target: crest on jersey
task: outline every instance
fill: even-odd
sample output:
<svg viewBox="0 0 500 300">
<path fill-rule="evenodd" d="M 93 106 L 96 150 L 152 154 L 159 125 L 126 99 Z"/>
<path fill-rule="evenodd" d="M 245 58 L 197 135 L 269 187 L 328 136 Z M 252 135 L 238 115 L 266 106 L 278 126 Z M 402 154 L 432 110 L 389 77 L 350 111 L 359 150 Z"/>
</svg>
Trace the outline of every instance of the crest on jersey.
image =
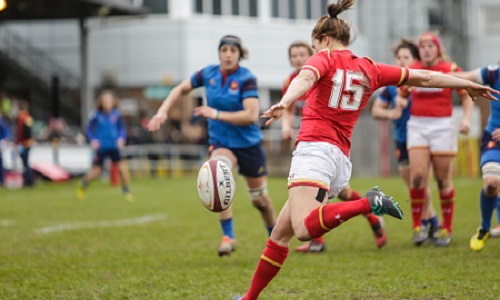
<svg viewBox="0 0 500 300">
<path fill-rule="evenodd" d="M 489 141 L 486 147 L 488 149 L 494 148 L 496 144 L 496 142 L 494 141 Z"/>
<path fill-rule="evenodd" d="M 239 85 L 237 81 L 231 81 L 229 88 L 229 92 L 232 94 L 236 94 L 238 91 Z"/>
<path fill-rule="evenodd" d="M 216 79 L 212 78 L 209 80 L 209 84 L 211 85 L 215 85 L 215 80 Z"/>
</svg>

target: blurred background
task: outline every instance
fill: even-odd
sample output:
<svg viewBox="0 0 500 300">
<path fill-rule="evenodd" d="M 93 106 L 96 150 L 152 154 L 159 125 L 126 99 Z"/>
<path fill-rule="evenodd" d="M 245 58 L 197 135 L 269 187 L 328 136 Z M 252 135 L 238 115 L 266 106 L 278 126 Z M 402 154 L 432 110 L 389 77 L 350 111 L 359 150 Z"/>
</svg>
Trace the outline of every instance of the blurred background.
<svg viewBox="0 0 500 300">
<path fill-rule="evenodd" d="M 171 111 L 168 122 L 159 133 L 151 134 L 145 130 L 145 125 L 173 87 L 205 64 L 218 64 L 218 41 L 225 34 L 239 35 L 249 52 L 249 59 L 241 63 L 253 71 L 258 80 L 261 112 L 280 99 L 282 82 L 293 71 L 289 64 L 287 50 L 290 43 L 297 40 L 310 41 L 310 33 L 318 17 L 325 12 L 326 0 L 16 0 L 0 0 L 0 106 L 14 133 L 20 100 L 28 101 L 34 121 L 33 132 L 35 140 L 30 159 L 31 166 L 41 163 L 59 167 L 73 176 L 83 175 L 91 166 L 92 152 L 85 139 L 83 130 L 98 94 L 103 88 L 112 88 L 121 100 L 120 109 L 126 123 L 128 140 L 124 152 L 131 176 L 182 176 L 196 172 L 207 156 L 206 121 L 193 117 L 192 108 L 203 103 L 203 90 L 197 90 Z M 500 0 L 357 0 L 356 6 L 341 16 L 350 22 L 355 33 L 352 49 L 354 53 L 387 63 L 394 62 L 391 47 L 402 37 L 415 39 L 425 31 L 438 32 L 449 54 L 465 71 L 500 61 Z M 363 113 L 352 138 L 353 176 L 388 176 L 397 174 L 390 122 L 376 122 L 370 117 L 369 107 Z M 479 154 L 478 145 L 483 126 L 488 114 L 488 104 L 479 101 L 475 108 L 471 133 L 461 138 L 455 171 L 459 176 L 479 177 Z M 280 124 L 276 123 L 270 128 L 263 128 L 271 176 L 287 175 L 293 145 L 281 141 Z M 12 171 L 22 168 L 12 143 L 2 151 L 5 169 Z M 39 176 L 51 178 L 51 173 L 44 168 L 37 168 Z M 460 120 L 461 107 L 457 101 L 454 116 Z"/>
</svg>

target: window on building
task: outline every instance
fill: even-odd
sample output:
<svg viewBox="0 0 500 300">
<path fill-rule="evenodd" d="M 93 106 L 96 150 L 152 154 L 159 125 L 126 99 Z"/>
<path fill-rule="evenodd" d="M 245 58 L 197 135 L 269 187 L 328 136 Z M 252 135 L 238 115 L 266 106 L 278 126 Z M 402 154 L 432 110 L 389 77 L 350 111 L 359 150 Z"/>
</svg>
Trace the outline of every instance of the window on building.
<svg viewBox="0 0 500 300">
<path fill-rule="evenodd" d="M 221 15 L 221 8 L 222 10 L 221 4 L 221 0 L 213 0 L 212 5 L 212 11 L 214 15 Z"/>
<path fill-rule="evenodd" d="M 240 12 L 239 5 L 239 0 L 232 0 L 231 3 L 232 5 L 231 9 L 232 15 L 239 15 L 239 10 Z"/>
<path fill-rule="evenodd" d="M 143 0 L 143 6 L 149 9 L 150 13 L 155 14 L 167 14 L 168 12 L 168 0 Z"/>
<path fill-rule="evenodd" d="M 257 0 L 250 0 L 249 14 L 252 17 L 257 17 L 258 15 L 258 5 Z"/>
<path fill-rule="evenodd" d="M 297 18 L 296 11 L 296 0 L 291 0 L 287 1 L 290 3 L 288 4 L 289 10 L 289 18 L 291 19 L 295 19 Z"/>
<path fill-rule="evenodd" d="M 203 0 L 195 0 L 195 12 L 198 13 L 203 13 Z"/>
<path fill-rule="evenodd" d="M 272 0 L 272 17 L 277 18 L 279 17 L 279 0 Z"/>
<path fill-rule="evenodd" d="M 312 0 L 306 0 L 306 18 L 308 19 L 312 19 Z"/>
<path fill-rule="evenodd" d="M 241 15 L 253 17 L 258 17 L 258 0 L 194 0 L 194 9 L 195 13 L 205 14 L 222 15 Z"/>
</svg>

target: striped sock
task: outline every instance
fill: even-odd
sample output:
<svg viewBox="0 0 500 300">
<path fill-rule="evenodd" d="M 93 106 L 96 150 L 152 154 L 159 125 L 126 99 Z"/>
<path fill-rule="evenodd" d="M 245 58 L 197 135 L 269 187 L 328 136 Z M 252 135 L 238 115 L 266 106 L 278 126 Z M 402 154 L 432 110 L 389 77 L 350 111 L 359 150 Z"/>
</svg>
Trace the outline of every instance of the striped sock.
<svg viewBox="0 0 500 300">
<path fill-rule="evenodd" d="M 246 294 L 242 299 L 248 300 L 252 300 L 257 299 L 261 292 L 278 273 L 287 257 L 288 253 L 288 248 L 280 246 L 270 239 L 269 239 L 264 250 L 253 277 L 252 282 L 250 288 Z"/>
<path fill-rule="evenodd" d="M 363 199 L 346 202 L 331 203 L 320 207 L 314 210 L 305 218 L 304 223 L 311 237 L 315 238 L 319 237 L 353 217 L 363 213 L 368 213 L 372 211 L 367 198 L 363 198 Z"/>
</svg>

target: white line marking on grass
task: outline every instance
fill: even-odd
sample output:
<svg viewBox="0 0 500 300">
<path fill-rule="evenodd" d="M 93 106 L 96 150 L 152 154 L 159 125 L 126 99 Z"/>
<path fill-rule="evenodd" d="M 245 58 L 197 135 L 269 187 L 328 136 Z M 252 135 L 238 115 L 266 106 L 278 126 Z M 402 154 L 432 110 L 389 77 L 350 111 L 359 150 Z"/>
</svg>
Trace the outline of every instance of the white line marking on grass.
<svg viewBox="0 0 500 300">
<path fill-rule="evenodd" d="M 75 230 L 93 228 L 104 228 L 119 227 L 132 226 L 139 225 L 152 222 L 165 220 L 166 216 L 162 214 L 156 215 L 147 215 L 142 217 L 109 221 L 110 220 L 99 221 L 79 222 L 65 223 L 54 226 L 38 228 L 34 232 L 41 234 L 47 234 L 57 232 Z"/>
<path fill-rule="evenodd" d="M 8 227 L 16 225 L 15 224 L 15 222 L 11 220 L 0 220 L 0 226 L 4 227 Z"/>
</svg>

